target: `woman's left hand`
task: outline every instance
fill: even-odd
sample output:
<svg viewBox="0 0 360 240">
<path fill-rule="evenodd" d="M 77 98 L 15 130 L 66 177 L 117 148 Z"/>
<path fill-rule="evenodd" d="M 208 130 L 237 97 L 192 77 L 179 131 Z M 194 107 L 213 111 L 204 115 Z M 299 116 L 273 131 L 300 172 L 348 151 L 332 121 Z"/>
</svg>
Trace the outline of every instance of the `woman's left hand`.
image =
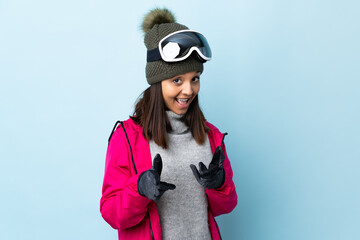
<svg viewBox="0 0 360 240">
<path fill-rule="evenodd" d="M 223 167 L 223 163 L 225 159 L 225 156 L 223 151 L 219 145 L 216 149 L 211 162 L 208 169 L 206 167 L 203 162 L 199 162 L 199 170 L 197 169 L 195 165 L 191 164 L 190 167 L 191 168 L 196 179 L 204 188 L 209 189 L 219 188 L 224 184 L 225 178 L 225 172 Z"/>
</svg>

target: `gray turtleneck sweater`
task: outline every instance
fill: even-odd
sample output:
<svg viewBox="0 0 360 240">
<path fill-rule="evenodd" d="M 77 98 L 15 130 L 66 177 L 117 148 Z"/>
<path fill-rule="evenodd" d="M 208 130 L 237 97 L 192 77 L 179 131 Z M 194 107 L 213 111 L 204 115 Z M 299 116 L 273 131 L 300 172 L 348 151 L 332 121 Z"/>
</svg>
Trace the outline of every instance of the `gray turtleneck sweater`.
<svg viewBox="0 0 360 240">
<path fill-rule="evenodd" d="M 152 160 L 158 152 L 162 156 L 163 166 L 161 180 L 176 185 L 176 189 L 167 191 L 163 195 L 157 203 L 157 208 L 159 213 L 163 237 L 164 240 L 175 240 L 180 239 L 193 240 L 209 240 L 211 237 L 208 225 L 208 211 L 207 213 L 208 204 L 205 190 L 196 180 L 190 168 L 190 164 L 197 166 L 202 161 L 207 167 L 212 159 L 212 153 L 208 137 L 203 145 L 198 145 L 193 137 L 188 127 L 180 120 L 183 115 L 178 115 L 171 111 L 166 111 L 172 127 L 172 132 L 168 133 L 169 146 L 167 150 L 159 146 L 153 141 L 149 142 Z"/>
</svg>

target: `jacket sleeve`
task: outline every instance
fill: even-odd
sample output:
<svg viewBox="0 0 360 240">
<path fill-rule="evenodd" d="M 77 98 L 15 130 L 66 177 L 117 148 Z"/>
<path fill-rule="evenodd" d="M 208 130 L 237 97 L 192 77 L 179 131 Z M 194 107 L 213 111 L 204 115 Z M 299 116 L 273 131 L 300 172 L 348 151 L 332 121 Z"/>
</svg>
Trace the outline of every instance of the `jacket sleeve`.
<svg viewBox="0 0 360 240">
<path fill-rule="evenodd" d="M 108 146 L 106 157 L 105 171 L 102 192 L 102 196 L 100 202 L 100 211 L 104 220 L 114 228 L 117 229 L 124 229 L 132 227 L 141 222 L 146 215 L 148 205 L 150 201 L 148 198 L 141 196 L 138 192 L 137 184 L 140 173 L 137 174 L 131 173 L 131 166 L 132 162 L 129 147 L 122 130 L 118 129 L 113 135 Z"/>
<path fill-rule="evenodd" d="M 218 216 L 223 214 L 230 213 L 234 209 L 237 204 L 237 195 L 235 187 L 233 180 L 233 174 L 231 166 L 226 151 L 224 143 L 222 147 L 225 155 L 225 159 L 223 165 L 225 172 L 225 181 L 222 187 L 215 189 L 206 189 L 206 193 L 208 197 L 209 207 L 214 216 Z"/>
</svg>

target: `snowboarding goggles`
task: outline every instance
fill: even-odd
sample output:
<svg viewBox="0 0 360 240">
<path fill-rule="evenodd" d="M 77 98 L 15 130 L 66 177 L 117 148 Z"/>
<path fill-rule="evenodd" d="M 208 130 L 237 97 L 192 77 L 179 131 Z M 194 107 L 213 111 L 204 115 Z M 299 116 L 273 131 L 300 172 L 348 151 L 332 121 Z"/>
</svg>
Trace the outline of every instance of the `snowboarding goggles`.
<svg viewBox="0 0 360 240">
<path fill-rule="evenodd" d="M 156 61 L 161 59 L 167 62 L 177 62 L 185 60 L 187 58 L 195 51 L 198 55 L 203 61 L 209 61 L 211 58 L 211 50 L 209 45 L 205 37 L 200 33 L 196 31 L 190 30 L 181 30 L 170 34 L 161 39 L 159 43 L 157 48 L 147 51 L 147 62 L 151 62 Z"/>
</svg>

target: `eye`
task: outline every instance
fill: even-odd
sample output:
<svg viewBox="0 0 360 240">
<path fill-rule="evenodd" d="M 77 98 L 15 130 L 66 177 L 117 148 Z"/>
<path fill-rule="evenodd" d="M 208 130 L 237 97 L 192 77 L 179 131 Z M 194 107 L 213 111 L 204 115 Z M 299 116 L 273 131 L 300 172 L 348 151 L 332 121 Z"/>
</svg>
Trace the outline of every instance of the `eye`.
<svg viewBox="0 0 360 240">
<path fill-rule="evenodd" d="M 193 82 L 197 82 L 200 81 L 200 76 L 195 76 L 192 80 Z"/>
<path fill-rule="evenodd" d="M 181 83 L 181 79 L 177 78 L 172 80 L 174 81 L 173 82 L 176 84 L 180 84 Z"/>
</svg>

